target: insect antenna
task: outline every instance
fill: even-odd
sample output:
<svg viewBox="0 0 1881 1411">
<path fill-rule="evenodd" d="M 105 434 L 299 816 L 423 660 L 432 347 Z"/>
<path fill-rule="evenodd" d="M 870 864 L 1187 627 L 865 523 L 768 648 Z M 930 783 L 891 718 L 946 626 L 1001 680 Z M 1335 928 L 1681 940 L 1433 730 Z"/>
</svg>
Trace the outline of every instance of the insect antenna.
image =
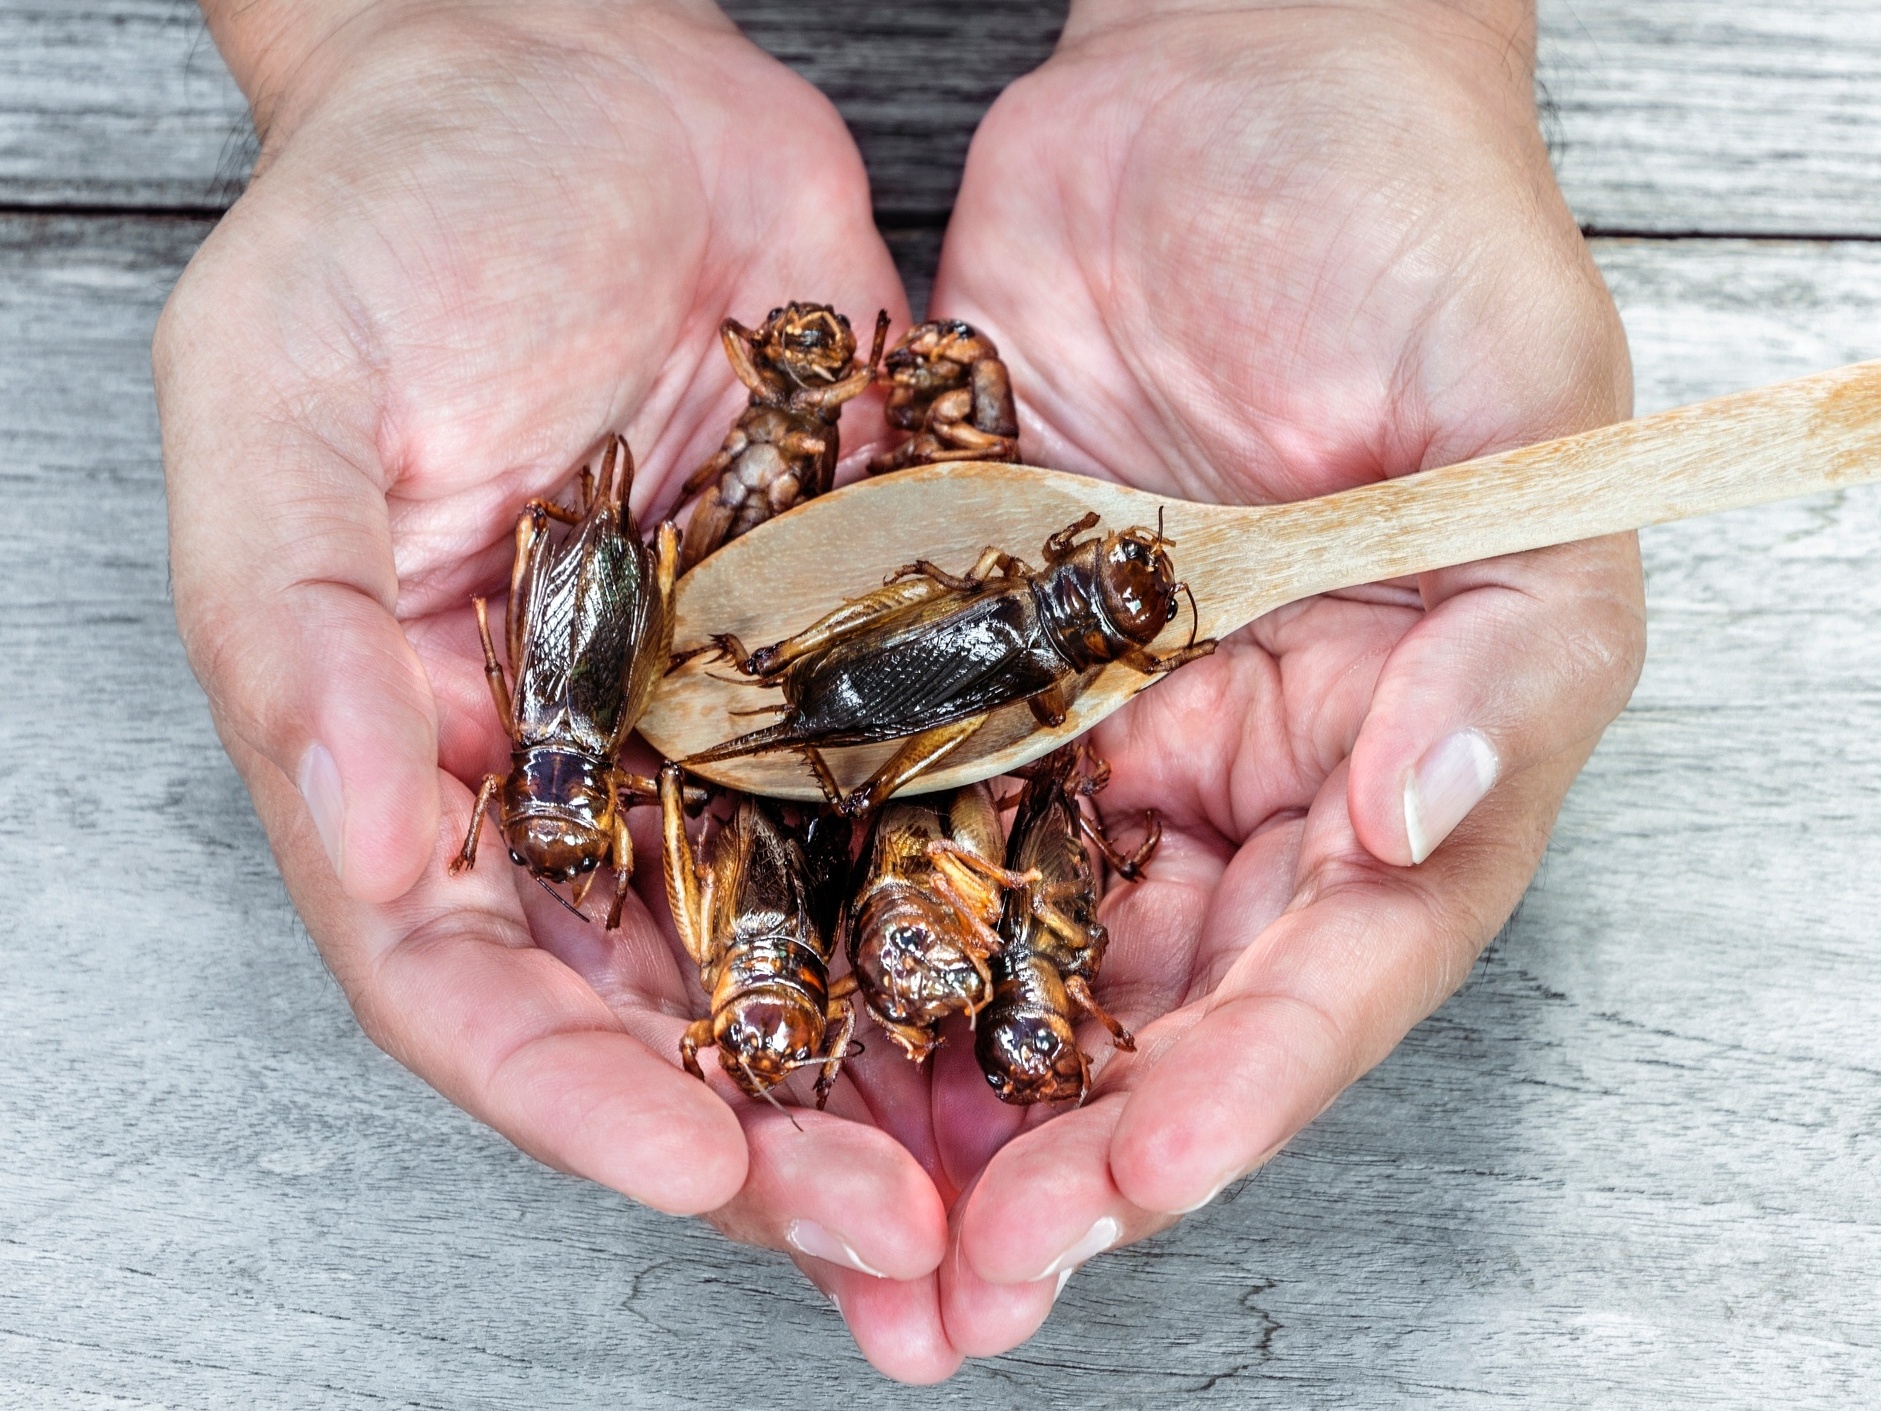
<svg viewBox="0 0 1881 1411">
<path fill-rule="evenodd" d="M 742 1053 L 737 1060 L 753 1090 L 788 1119 L 800 1133 L 802 1128 L 791 1113 L 779 1102 L 769 1088 L 759 1083 Z"/>
<path fill-rule="evenodd" d="M 1192 621 L 1190 637 L 1186 649 L 1194 647 L 1199 631 L 1199 609 L 1196 604 L 1192 590 L 1184 580 L 1179 585 L 1190 601 Z"/>
<path fill-rule="evenodd" d="M 546 878 L 538 876 L 534 879 L 555 901 L 585 923 L 589 921 L 588 917 L 575 905 L 570 902 L 552 887 Z"/>
</svg>

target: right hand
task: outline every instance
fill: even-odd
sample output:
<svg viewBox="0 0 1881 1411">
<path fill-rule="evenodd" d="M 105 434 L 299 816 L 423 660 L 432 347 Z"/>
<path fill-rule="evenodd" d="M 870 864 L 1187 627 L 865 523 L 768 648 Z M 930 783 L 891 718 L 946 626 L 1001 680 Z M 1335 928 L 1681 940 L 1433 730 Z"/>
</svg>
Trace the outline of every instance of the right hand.
<svg viewBox="0 0 1881 1411">
<path fill-rule="evenodd" d="M 878 306 L 906 324 L 906 301 L 872 218 L 861 160 L 831 105 L 697 0 L 621 4 L 336 0 L 295 5 L 210 0 L 211 24 L 264 129 L 256 178 L 186 270 L 159 327 L 154 356 L 169 483 L 176 616 L 221 736 L 251 792 L 294 901 L 369 1036 L 413 1071 L 531 1154 L 669 1212 L 705 1212 L 736 1237 L 785 1249 L 827 1289 L 829 1252 L 904 1280 L 931 1280 L 947 1239 L 942 1201 L 921 1165 L 845 1084 L 836 1105 L 859 1121 L 801 1112 L 809 1143 L 766 1106 L 724 1099 L 677 1066 L 677 1037 L 699 1004 L 696 981 L 646 907 L 630 897 L 621 931 L 576 923 L 492 848 L 467 876 L 446 877 L 482 773 L 507 767 L 508 749 L 484 686 L 470 597 L 505 584 L 519 506 L 565 487 L 573 465 L 611 429 L 625 429 L 642 465 L 633 500 L 643 520 L 718 443 L 741 400 L 714 333 L 726 313 L 750 320 L 791 296 L 830 301 L 867 329 Z M 866 1351 L 895 1375 L 933 1378 L 958 1365 L 929 1316 L 905 1328 L 887 1306 L 851 1315 Z M 881 426 L 872 400 L 845 417 L 852 451 L 865 452 Z M 660 891 L 651 816 L 639 822 L 641 893 Z"/>
</svg>

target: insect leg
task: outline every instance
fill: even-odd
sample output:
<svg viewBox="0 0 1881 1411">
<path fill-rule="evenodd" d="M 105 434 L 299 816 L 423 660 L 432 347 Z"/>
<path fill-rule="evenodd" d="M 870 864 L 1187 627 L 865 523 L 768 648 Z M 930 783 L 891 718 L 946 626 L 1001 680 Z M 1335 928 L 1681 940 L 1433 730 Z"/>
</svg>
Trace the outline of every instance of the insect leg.
<svg viewBox="0 0 1881 1411">
<path fill-rule="evenodd" d="M 682 485 L 678 499 L 680 504 L 714 482 L 732 462 L 733 456 L 730 451 L 721 450 L 692 473 Z"/>
<path fill-rule="evenodd" d="M 799 746 L 799 752 L 804 759 L 829 803 L 840 811 L 843 800 L 840 787 L 823 754 L 812 745 Z"/>
<path fill-rule="evenodd" d="M 515 739 L 515 729 L 512 705 L 503 669 L 496 656 L 487 620 L 487 600 L 479 596 L 473 600 L 484 658 L 484 670 L 494 704 L 505 732 Z"/>
<path fill-rule="evenodd" d="M 1095 512 L 1088 513 L 1048 538 L 1044 547 L 1044 553 L 1048 562 L 1056 562 L 1070 553 L 1076 536 L 1099 523 L 1100 516 Z"/>
<path fill-rule="evenodd" d="M 1055 728 L 1063 724 L 1067 716 L 1068 706 L 1063 688 L 1057 684 L 1027 699 L 1027 705 L 1037 722 L 1047 728 Z"/>
<path fill-rule="evenodd" d="M 1091 990 L 1088 981 L 1081 975 L 1071 975 L 1065 981 L 1065 988 L 1080 1008 L 1103 1025 L 1111 1034 L 1116 1047 L 1127 1052 L 1135 1052 L 1134 1037 L 1116 1018 L 1108 1013 L 1097 1000 Z"/>
<path fill-rule="evenodd" d="M 849 600 L 801 632 L 751 654 L 739 667 L 746 675 L 772 678 L 794 661 L 867 630 L 889 614 L 936 597 L 944 591 L 940 584 L 919 576 L 908 581 L 893 582 Z"/>
<path fill-rule="evenodd" d="M 1118 658 L 1127 666 L 1147 676 L 1166 673 L 1190 662 L 1213 654 L 1218 644 L 1216 639 L 1205 639 L 1194 644 L 1159 655 L 1146 648 L 1134 647 Z"/>
<path fill-rule="evenodd" d="M 470 820 L 466 837 L 459 854 L 451 863 L 448 870 L 451 875 L 456 876 L 475 865 L 478 838 L 490 802 L 504 782 L 504 776 L 495 773 L 486 775 L 480 787 Z"/>
<path fill-rule="evenodd" d="M 983 714 L 925 730 L 908 738 L 872 776 L 845 798 L 836 801 L 837 810 L 848 817 L 867 817 L 898 790 L 932 768 L 974 734 L 985 722 L 987 715 Z"/>
<path fill-rule="evenodd" d="M 836 1033 L 826 1041 L 826 1057 L 815 1085 L 817 1110 L 824 1110 L 830 1093 L 838 1079 L 856 1026 L 856 1016 L 853 1001 L 847 997 L 831 1001 L 826 1016 L 826 1023 L 836 1023 Z"/>
<path fill-rule="evenodd" d="M 720 325 L 721 342 L 734 373 L 750 392 L 768 400 L 776 396 L 776 391 L 759 370 L 752 358 L 752 350 L 757 342 L 757 335 L 732 318 L 726 318 Z"/>
<path fill-rule="evenodd" d="M 632 840 L 627 825 L 625 809 L 617 806 L 614 819 L 611 851 L 614 865 L 615 894 L 608 911 L 604 929 L 618 929 L 625 897 L 629 889 L 634 861 Z M 591 885 L 594 874 L 590 874 L 586 882 Z"/>
<path fill-rule="evenodd" d="M 710 937 L 705 933 L 708 923 L 703 906 L 700 873 L 697 860 L 685 830 L 681 787 L 682 773 L 678 766 L 670 763 L 661 768 L 660 795 L 662 810 L 662 833 L 667 894 L 675 926 L 682 944 L 695 963 L 704 966 L 709 955 Z"/>
<path fill-rule="evenodd" d="M 546 499 L 533 499 L 525 503 L 525 515 L 539 514 L 564 524 L 573 525 L 581 523 L 583 518 L 581 513 Z"/>
<path fill-rule="evenodd" d="M 698 1061 L 698 1052 L 701 1047 L 709 1047 L 713 1045 L 712 1022 L 709 1018 L 693 1021 L 684 1031 L 679 1042 L 679 1048 L 683 1066 L 694 1077 L 704 1081 L 705 1075 Z"/>
<path fill-rule="evenodd" d="M 1162 834 L 1161 823 L 1154 810 L 1145 810 L 1145 838 L 1132 854 L 1125 856 L 1110 840 L 1102 823 L 1092 819 L 1080 810 L 1079 823 L 1081 831 L 1097 847 L 1112 870 L 1126 881 L 1137 882 L 1159 846 Z"/>
<path fill-rule="evenodd" d="M 977 873 L 1001 888 L 1016 888 L 1041 881 L 1037 868 L 1019 872 L 1007 869 L 953 840 L 937 838 L 926 843 L 927 853 L 944 875 L 954 867 Z"/>
</svg>

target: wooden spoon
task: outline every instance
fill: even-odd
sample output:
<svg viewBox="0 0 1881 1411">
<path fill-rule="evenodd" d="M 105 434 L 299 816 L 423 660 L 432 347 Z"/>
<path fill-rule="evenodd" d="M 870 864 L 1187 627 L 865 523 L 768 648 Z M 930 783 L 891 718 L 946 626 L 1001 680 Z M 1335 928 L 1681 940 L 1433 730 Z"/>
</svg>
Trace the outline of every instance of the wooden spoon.
<svg viewBox="0 0 1881 1411">
<path fill-rule="evenodd" d="M 1314 594 L 1463 563 L 1881 479 L 1881 360 L 1724 397 L 1541 444 L 1302 502 L 1244 507 L 1192 503 L 1049 469 L 974 462 L 934 465 L 857 483 L 799 507 L 715 552 L 679 583 L 675 645 L 684 648 L 729 631 L 753 648 L 788 636 L 918 557 L 963 572 L 989 543 L 1035 562 L 1045 537 L 1093 509 L 1106 530 L 1164 522 L 1172 562 L 1196 595 L 1202 637 L 1223 637 L 1268 611 Z M 781 701 L 780 693 L 742 680 L 723 662 L 700 658 L 666 677 L 638 728 L 656 750 L 678 760 L 776 719 L 753 709 Z M 1006 772 L 1088 729 L 1155 680 L 1114 664 L 1087 683 L 1061 727 L 1041 729 L 1024 705 L 1005 708 L 911 792 L 951 787 Z M 796 754 L 778 753 L 722 761 L 699 769 L 710 779 L 764 795 L 809 799 L 819 792 Z M 893 747 L 877 744 L 829 752 L 844 789 L 860 782 Z M 1193 626 L 1184 610 L 1156 645 L 1180 645 Z"/>
</svg>

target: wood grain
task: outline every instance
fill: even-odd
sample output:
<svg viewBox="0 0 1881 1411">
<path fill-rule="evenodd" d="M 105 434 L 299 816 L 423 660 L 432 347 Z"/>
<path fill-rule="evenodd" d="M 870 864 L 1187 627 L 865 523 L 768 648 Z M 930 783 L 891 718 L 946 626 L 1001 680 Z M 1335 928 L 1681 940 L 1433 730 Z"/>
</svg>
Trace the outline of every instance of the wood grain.
<svg viewBox="0 0 1881 1411">
<path fill-rule="evenodd" d="M 1565 191 L 1582 224 L 1601 231 L 1881 235 L 1881 154 L 1871 136 L 1881 125 L 1881 12 L 1866 0 L 1825 0 L 1805 7 L 1750 0 L 1542 0 L 1539 87 L 1548 107 L 1547 129 Z M 242 105 L 189 0 L 0 0 L 0 205 L 49 203 L 146 207 L 224 205 L 238 192 L 253 151 Z M 891 230 L 937 231 L 944 222 L 974 125 L 999 88 L 1050 54 L 1065 0 L 1007 0 L 970 6 L 939 0 L 730 0 L 726 7 L 753 37 L 829 93 L 855 133 L 871 170 L 878 210 Z M 909 266 L 919 279 L 932 272 L 931 256 Z"/>
<path fill-rule="evenodd" d="M 1881 1318 L 1870 1295 L 1881 1248 L 1881 1079 L 1872 1055 L 1881 1017 L 1874 917 L 1881 909 L 1881 505 L 1852 493 L 1650 531 L 1652 655 L 1639 692 L 1572 793 L 1544 870 L 1515 921 L 1463 991 L 1262 1173 L 1168 1235 L 1099 1260 L 1073 1280 L 1038 1338 L 937 1388 L 894 1393 L 904 1407 L 1465 1406 L 1521 1399 L 1552 1406 L 1850 1406 L 1881 1377 Z M 145 347 L 160 297 L 203 229 L 200 223 L 0 219 L 1 651 L 30 706 L 0 727 L 0 1406 L 638 1407 L 774 1403 L 782 1386 L 807 1408 L 865 1403 L 884 1394 L 831 1313 L 786 1264 L 536 1167 L 369 1046 L 301 932 L 183 664 L 164 597 L 163 513 Z M 1881 253 L 1866 245 L 1788 246 L 1602 243 L 1598 252 L 1632 325 L 1646 409 L 1880 352 Z"/>
</svg>

